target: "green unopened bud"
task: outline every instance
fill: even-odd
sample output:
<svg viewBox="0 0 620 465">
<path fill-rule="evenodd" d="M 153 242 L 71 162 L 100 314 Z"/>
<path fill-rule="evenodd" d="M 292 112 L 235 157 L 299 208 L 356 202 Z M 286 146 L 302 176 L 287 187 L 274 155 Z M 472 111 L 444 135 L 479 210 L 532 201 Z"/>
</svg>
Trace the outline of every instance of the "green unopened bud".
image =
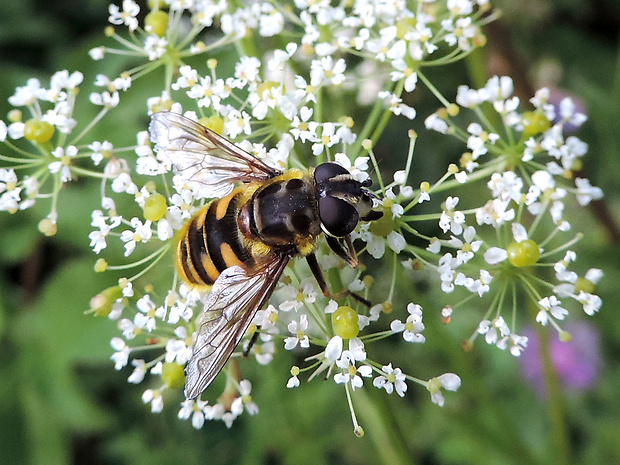
<svg viewBox="0 0 620 465">
<path fill-rule="evenodd" d="M 582 291 L 591 294 L 595 292 L 595 284 L 587 279 L 582 277 L 581 277 L 576 280 L 575 285 L 575 293 L 577 294 Z"/>
<path fill-rule="evenodd" d="M 383 211 L 383 216 L 377 220 L 371 222 L 369 228 L 370 232 L 375 235 L 381 237 L 386 237 L 395 230 L 395 224 L 391 209 L 390 208 L 390 203 L 387 198 L 385 204 L 382 209 Z"/>
<path fill-rule="evenodd" d="M 346 306 L 341 306 L 333 313 L 331 319 L 335 334 L 339 336 L 343 339 L 350 339 L 356 337 L 359 333 L 359 317 L 353 308 Z"/>
<path fill-rule="evenodd" d="M 148 197 L 145 201 L 144 208 L 144 218 L 153 222 L 157 221 L 165 216 L 167 209 L 167 204 L 166 199 L 163 195 L 158 193 L 154 193 Z"/>
<path fill-rule="evenodd" d="M 145 17 L 145 28 L 146 30 L 155 34 L 160 37 L 162 37 L 165 35 L 168 25 L 169 18 L 168 13 L 160 10 L 152 11 Z"/>
<path fill-rule="evenodd" d="M 164 363 L 162 366 L 162 370 L 161 377 L 162 381 L 168 388 L 173 389 L 181 389 L 185 384 L 185 376 L 183 366 L 180 365 L 174 362 L 170 363 Z"/>
<path fill-rule="evenodd" d="M 46 236 L 50 237 L 55 235 L 57 232 L 57 224 L 50 219 L 48 218 L 44 218 L 39 222 L 38 227 L 39 231 Z"/>
<path fill-rule="evenodd" d="M 527 138 L 541 134 L 548 130 L 551 126 L 551 122 L 550 122 L 542 111 L 530 111 L 522 113 L 522 122 L 524 131 L 523 135 Z"/>
<path fill-rule="evenodd" d="M 99 293 L 90 300 L 90 309 L 88 313 L 93 313 L 97 316 L 108 316 L 112 309 L 113 303 L 118 299 L 122 297 L 122 290 L 120 286 L 112 286 Z"/>
<path fill-rule="evenodd" d="M 540 257 L 540 252 L 538 244 L 530 239 L 519 242 L 512 242 L 507 248 L 508 259 L 513 266 L 522 267 L 534 265 Z"/>
<path fill-rule="evenodd" d="M 200 123 L 218 134 L 222 134 L 224 127 L 224 121 L 222 117 L 217 115 L 212 115 L 212 116 L 200 119 Z"/>
<path fill-rule="evenodd" d="M 29 119 L 24 125 L 24 136 L 27 140 L 42 143 L 49 141 L 52 137 L 54 133 L 55 129 L 53 125 L 45 121 L 37 119 Z"/>
<path fill-rule="evenodd" d="M 562 329 L 559 333 L 559 338 L 561 342 L 570 342 L 572 339 L 572 334 L 567 331 L 563 330 Z"/>
<path fill-rule="evenodd" d="M 440 381 L 439 378 L 435 377 L 429 380 L 427 385 L 427 389 L 431 394 L 435 394 L 439 392 L 440 392 L 442 386 Z"/>
<path fill-rule="evenodd" d="M 94 271 L 98 273 L 103 272 L 107 270 L 108 264 L 106 260 L 102 258 L 101 258 L 96 261 L 96 262 L 94 266 Z"/>
<path fill-rule="evenodd" d="M 8 120 L 11 122 L 21 122 L 22 120 L 22 114 L 21 110 L 17 109 L 14 109 L 8 112 Z"/>
</svg>

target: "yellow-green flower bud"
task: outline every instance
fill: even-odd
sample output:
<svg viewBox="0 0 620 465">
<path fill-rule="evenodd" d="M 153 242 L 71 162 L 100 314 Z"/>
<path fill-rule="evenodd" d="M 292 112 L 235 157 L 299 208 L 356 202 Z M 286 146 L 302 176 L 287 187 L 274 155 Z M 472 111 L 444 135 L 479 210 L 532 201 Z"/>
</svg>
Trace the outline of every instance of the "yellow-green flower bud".
<svg viewBox="0 0 620 465">
<path fill-rule="evenodd" d="M 52 137 L 55 130 L 53 125 L 45 121 L 37 119 L 29 119 L 24 125 L 24 136 L 27 140 L 42 143 L 49 141 Z"/>
<path fill-rule="evenodd" d="M 50 237 L 55 235 L 57 232 L 57 224 L 50 219 L 48 218 L 44 218 L 39 222 L 38 227 L 39 231 L 46 236 Z"/>
<path fill-rule="evenodd" d="M 522 122 L 524 130 L 524 136 L 528 138 L 542 133 L 551 127 L 551 123 L 544 114 L 543 112 L 539 111 L 530 111 L 522 113 Z"/>
<path fill-rule="evenodd" d="M 507 248 L 508 259 L 513 266 L 522 267 L 534 265 L 540 257 L 540 251 L 537 243 L 530 239 L 518 243 L 516 242 L 511 243 Z"/>
<path fill-rule="evenodd" d="M 108 316 L 112 309 L 113 302 L 122 297 L 122 290 L 120 286 L 113 286 L 106 289 L 92 298 L 90 302 L 90 312 L 94 313 L 97 316 Z"/>
<path fill-rule="evenodd" d="M 96 262 L 94 266 L 94 271 L 98 273 L 103 272 L 107 270 L 108 264 L 106 260 L 102 258 L 101 258 L 96 261 Z"/>
<path fill-rule="evenodd" d="M 575 285 L 575 293 L 578 293 L 577 294 L 582 291 L 590 294 L 594 293 L 595 289 L 595 284 L 587 279 L 581 277 L 576 280 Z"/>
<path fill-rule="evenodd" d="M 356 337 L 359 332 L 359 327 L 358 314 L 350 306 L 340 306 L 332 315 L 331 319 L 335 334 L 339 336 L 343 339 L 350 339 Z"/>
<path fill-rule="evenodd" d="M 185 384 L 185 376 L 183 366 L 180 365 L 174 362 L 169 363 L 164 363 L 162 366 L 162 370 L 161 377 L 162 381 L 168 388 L 173 389 L 181 389 Z"/>
<path fill-rule="evenodd" d="M 386 201 L 383 210 L 383 216 L 377 220 L 371 222 L 369 228 L 370 232 L 377 236 L 382 237 L 386 237 L 395 230 L 395 224 L 391 209 L 389 205 L 391 203 Z"/>
<path fill-rule="evenodd" d="M 154 193 L 148 197 L 145 201 L 144 208 L 144 218 L 153 222 L 157 221 L 165 216 L 167 209 L 167 204 L 166 199 L 163 195 L 158 193 Z"/>
<path fill-rule="evenodd" d="M 156 10 L 150 12 L 145 18 L 145 30 L 152 32 L 161 38 L 165 35 L 168 25 L 169 18 L 168 13 L 160 10 Z"/>
<path fill-rule="evenodd" d="M 213 115 L 205 118 L 201 118 L 199 122 L 206 127 L 210 129 L 218 134 L 222 134 L 224 127 L 224 122 L 223 118 L 217 115 Z"/>
</svg>

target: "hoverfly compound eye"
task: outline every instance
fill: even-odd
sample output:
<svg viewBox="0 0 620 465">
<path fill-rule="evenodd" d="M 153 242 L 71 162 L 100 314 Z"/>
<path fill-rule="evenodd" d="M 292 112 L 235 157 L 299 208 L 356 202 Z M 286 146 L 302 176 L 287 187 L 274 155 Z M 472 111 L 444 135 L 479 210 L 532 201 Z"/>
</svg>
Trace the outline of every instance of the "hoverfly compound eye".
<svg viewBox="0 0 620 465">
<path fill-rule="evenodd" d="M 351 233 L 357 225 L 359 220 L 359 214 L 355 207 L 346 201 L 332 196 L 327 196 L 319 199 L 319 214 L 322 225 L 328 234 L 338 237 L 343 237 Z"/>
<path fill-rule="evenodd" d="M 334 163 L 322 163 L 316 167 L 314 174 L 315 182 L 318 184 L 322 184 L 330 179 L 340 175 L 350 175 L 349 171 L 345 168 L 338 164 Z"/>
</svg>

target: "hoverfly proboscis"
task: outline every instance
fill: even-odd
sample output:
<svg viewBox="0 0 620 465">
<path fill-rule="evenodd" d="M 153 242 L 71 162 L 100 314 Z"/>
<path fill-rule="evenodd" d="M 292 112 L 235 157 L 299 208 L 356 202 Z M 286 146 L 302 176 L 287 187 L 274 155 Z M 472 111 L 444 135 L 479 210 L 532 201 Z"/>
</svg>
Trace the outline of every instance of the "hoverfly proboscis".
<svg viewBox="0 0 620 465">
<path fill-rule="evenodd" d="M 347 169 L 335 163 L 323 163 L 310 170 L 291 169 L 284 172 L 271 167 L 218 134 L 179 113 L 160 112 L 152 115 L 149 131 L 151 139 L 161 160 L 171 165 L 175 173 L 180 175 L 193 190 L 202 192 L 205 198 L 214 198 L 192 217 L 180 231 L 176 249 L 177 272 L 185 282 L 196 288 L 210 290 L 202 313 L 198 316 L 192 354 L 186 368 L 185 396 L 189 399 L 197 398 L 220 372 L 242 338 L 258 310 L 267 302 L 290 259 L 304 256 L 323 293 L 330 296 L 327 285 L 314 253 L 320 237 L 324 234 L 329 247 L 353 268 L 359 263 L 350 236 L 359 221 L 372 221 L 381 217 L 383 213 L 373 210 L 374 194 L 367 189 L 371 183 L 369 179 L 361 182 L 353 178 Z"/>
</svg>

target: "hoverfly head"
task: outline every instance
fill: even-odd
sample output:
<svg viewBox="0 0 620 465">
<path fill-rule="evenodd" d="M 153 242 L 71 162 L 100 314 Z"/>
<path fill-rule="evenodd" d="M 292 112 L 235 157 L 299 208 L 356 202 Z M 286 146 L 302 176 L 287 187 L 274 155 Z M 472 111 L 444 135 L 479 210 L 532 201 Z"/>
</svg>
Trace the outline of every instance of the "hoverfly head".
<svg viewBox="0 0 620 465">
<path fill-rule="evenodd" d="M 372 210 L 373 206 L 373 199 L 377 197 L 367 189 L 371 184 L 371 180 L 367 179 L 361 182 L 353 178 L 348 170 L 335 163 L 323 163 L 315 168 L 314 177 L 317 187 L 318 193 L 319 215 L 322 227 L 327 234 L 336 237 L 344 237 L 351 233 L 355 228 L 360 220 L 367 221 L 373 221 L 382 217 L 382 212 Z"/>
</svg>

